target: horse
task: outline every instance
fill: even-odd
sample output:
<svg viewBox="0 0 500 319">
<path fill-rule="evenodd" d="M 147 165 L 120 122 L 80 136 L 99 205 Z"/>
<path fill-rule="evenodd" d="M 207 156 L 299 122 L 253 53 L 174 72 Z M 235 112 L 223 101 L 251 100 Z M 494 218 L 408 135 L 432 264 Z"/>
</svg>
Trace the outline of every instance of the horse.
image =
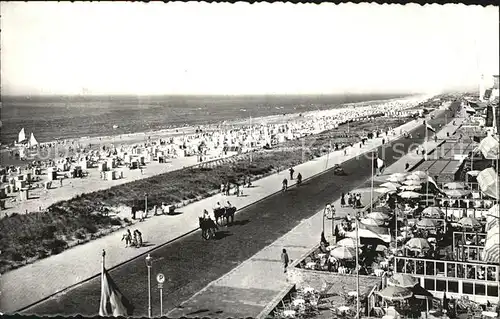
<svg viewBox="0 0 500 319">
<path fill-rule="evenodd" d="M 218 230 L 218 228 L 215 222 L 211 219 L 205 219 L 201 217 L 199 217 L 199 226 L 202 231 L 202 238 L 206 240 L 211 239 L 209 238 L 214 238 L 216 234 L 216 230 Z"/>
<path fill-rule="evenodd" d="M 221 226 L 222 226 L 222 220 L 225 216 L 225 211 L 226 209 L 222 207 L 217 207 L 219 208 L 214 208 L 213 210 L 215 221 L 215 223 Z M 220 219 L 220 223 L 219 221 Z"/>
<path fill-rule="evenodd" d="M 227 226 L 230 222 L 232 224 L 234 221 L 234 216 L 237 209 L 234 206 L 228 207 L 215 208 L 214 211 L 215 222 L 219 225 L 221 226 L 223 225 L 222 221 L 225 219 L 226 220 L 226 224 Z"/>
</svg>

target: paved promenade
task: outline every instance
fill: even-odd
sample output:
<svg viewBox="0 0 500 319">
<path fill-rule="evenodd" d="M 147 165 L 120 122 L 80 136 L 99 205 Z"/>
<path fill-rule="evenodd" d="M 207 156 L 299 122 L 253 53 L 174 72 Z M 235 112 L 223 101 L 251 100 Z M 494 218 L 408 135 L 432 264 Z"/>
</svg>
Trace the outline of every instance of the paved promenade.
<svg viewBox="0 0 500 319">
<path fill-rule="evenodd" d="M 306 220 L 305 220 L 291 231 L 235 268 L 230 272 L 210 284 L 178 307 L 170 311 L 166 316 L 173 317 L 201 317 L 206 316 L 242 317 L 246 316 L 257 317 L 266 306 L 284 289 L 288 286 L 287 278 L 283 271 L 280 257 L 283 247 L 287 250 L 291 260 L 295 260 L 319 243 L 322 226 L 323 210 Z M 376 185 L 384 182 L 387 177 L 394 172 L 404 172 L 406 163 L 410 163 L 410 169 L 423 159 L 423 155 L 412 152 L 403 157 L 386 169 L 382 175 L 375 177 Z M 361 194 L 363 203 L 368 205 L 370 196 L 369 179 L 353 192 Z M 340 199 L 336 199 L 335 204 L 338 216 L 344 216 L 348 214 L 354 216 L 355 210 L 349 207 L 340 208 Z M 438 133 L 438 137 L 446 137 L 447 132 L 451 134 L 458 129 L 459 119 L 456 126 L 450 124 L 445 126 Z M 328 241 L 332 231 L 333 223 L 325 218 L 325 234 Z M 430 140 L 427 144 L 427 151 L 431 153 L 443 140 L 436 142 Z M 374 198 L 378 195 L 374 193 Z"/>
<path fill-rule="evenodd" d="M 203 209 L 210 209 L 217 201 L 230 200 L 232 204 L 239 208 L 249 205 L 280 190 L 282 179 L 289 174 L 285 171 L 254 182 L 254 187 L 244 189 L 245 197 L 228 197 L 217 195 L 186 206 L 181 209 L 181 214 L 173 216 L 159 216 L 150 218 L 144 222 L 136 224 L 134 228 L 140 229 L 146 242 L 147 246 L 139 249 L 125 249 L 124 244 L 121 240 L 122 232 L 115 233 L 73 248 L 62 253 L 9 272 L 0 277 L 0 312 L 9 313 L 24 308 L 38 301 L 99 274 L 100 270 L 99 262 L 102 249 L 107 249 L 107 269 L 114 267 L 134 258 L 142 255 L 162 244 L 166 243 L 197 229 L 199 224 L 197 218 Z M 356 145 L 348 150 L 348 155 L 344 156 L 344 151 L 331 152 L 327 159 L 327 155 L 312 161 L 294 167 L 296 172 L 301 172 L 305 178 L 315 175 L 334 165 L 359 155 L 382 144 L 380 138 L 368 142 L 362 147 Z M 422 122 L 412 121 L 402 126 L 402 131 L 410 131 Z M 390 136 L 391 140 L 399 136 Z M 397 129 L 398 135 L 401 130 Z"/>
</svg>

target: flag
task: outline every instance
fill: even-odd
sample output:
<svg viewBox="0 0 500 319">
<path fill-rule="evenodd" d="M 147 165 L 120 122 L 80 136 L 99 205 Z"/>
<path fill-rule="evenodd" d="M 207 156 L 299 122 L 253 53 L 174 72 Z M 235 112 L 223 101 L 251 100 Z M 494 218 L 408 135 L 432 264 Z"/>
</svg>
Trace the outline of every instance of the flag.
<svg viewBox="0 0 500 319">
<path fill-rule="evenodd" d="M 104 267 L 101 276 L 101 298 L 99 312 L 99 316 L 131 316 L 133 309 L 133 307 L 128 301 L 121 293 L 116 285 Z"/>
<path fill-rule="evenodd" d="M 444 194 L 444 192 L 437 184 L 432 177 L 428 176 L 427 177 L 427 182 L 428 182 L 434 185 L 438 191 Z"/>
<path fill-rule="evenodd" d="M 436 130 L 429 124 L 428 123 L 427 121 L 425 122 L 426 128 L 427 129 L 433 132 L 436 132 Z"/>
<path fill-rule="evenodd" d="M 374 168 L 378 169 L 378 172 L 381 173 L 385 167 L 385 162 L 381 159 L 378 157 L 376 157 L 373 162 Z"/>
</svg>

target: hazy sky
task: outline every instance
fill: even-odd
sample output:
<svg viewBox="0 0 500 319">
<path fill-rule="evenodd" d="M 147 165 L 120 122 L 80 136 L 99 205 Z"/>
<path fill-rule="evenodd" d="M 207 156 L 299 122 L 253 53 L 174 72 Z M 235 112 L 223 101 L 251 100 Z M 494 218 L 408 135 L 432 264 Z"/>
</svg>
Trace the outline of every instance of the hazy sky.
<svg viewBox="0 0 500 319">
<path fill-rule="evenodd" d="M 3 94 L 77 94 L 86 91 L 90 94 L 240 94 L 382 92 L 424 92 L 467 86 L 477 86 L 479 74 L 497 74 L 499 67 L 499 9 L 494 7 L 455 5 L 396 5 L 354 4 L 335 5 L 251 4 L 149 3 L 35 3 L 1 3 L 1 82 Z"/>
</svg>

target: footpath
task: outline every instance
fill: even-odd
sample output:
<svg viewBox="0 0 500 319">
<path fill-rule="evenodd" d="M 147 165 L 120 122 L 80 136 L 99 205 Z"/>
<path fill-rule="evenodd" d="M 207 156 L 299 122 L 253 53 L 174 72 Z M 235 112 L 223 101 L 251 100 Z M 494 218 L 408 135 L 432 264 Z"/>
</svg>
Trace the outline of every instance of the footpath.
<svg viewBox="0 0 500 319">
<path fill-rule="evenodd" d="M 61 253 L 8 272 L 0 277 L 0 313 L 11 313 L 20 311 L 42 300 L 74 287 L 99 275 L 100 271 L 100 262 L 102 250 L 106 250 L 106 261 L 108 270 L 133 259 L 143 256 L 160 245 L 166 244 L 195 231 L 198 229 L 198 217 L 204 209 L 210 210 L 218 202 L 230 200 L 233 205 L 240 209 L 272 195 L 281 190 L 281 180 L 289 175 L 288 171 L 283 171 L 253 182 L 253 187 L 244 189 L 244 197 L 216 195 L 182 207 L 178 215 L 162 215 L 149 218 L 145 221 L 134 225 L 133 229 L 139 229 L 142 233 L 145 246 L 137 249 L 125 248 L 125 244 L 121 240 L 123 232 L 116 232 L 84 244 L 72 248 Z M 382 137 L 367 141 L 364 145 L 356 144 L 348 149 L 347 156 L 342 149 L 331 153 L 294 167 L 296 173 L 301 173 L 305 179 L 320 173 L 329 168 L 374 149 L 382 144 Z M 409 132 L 422 124 L 422 119 L 411 121 L 395 129 L 396 134 L 385 138 L 391 140 L 399 138 L 402 132 Z M 294 185 L 295 181 L 290 181 L 289 186 Z M 262 277 L 260 271 L 255 277 Z M 436 110 L 436 115 L 443 110 Z"/>
<path fill-rule="evenodd" d="M 302 222 L 289 232 L 220 278 L 214 281 L 176 308 L 167 313 L 168 317 L 176 318 L 185 316 L 210 317 L 247 317 L 262 318 L 267 315 L 268 305 L 277 302 L 276 298 L 282 295 L 284 290 L 289 288 L 290 284 L 281 264 L 281 251 L 284 247 L 292 261 L 301 257 L 319 243 L 323 220 L 324 211 L 322 210 Z M 405 172 L 418 165 L 423 159 L 423 154 L 418 155 L 415 151 L 405 155 L 385 170 L 383 174 L 374 178 L 375 187 L 386 179 L 391 174 L 395 172 Z M 451 136 L 459 127 L 460 123 L 457 118 L 457 125 L 450 124 L 443 126 L 438 133 L 438 142 L 430 141 L 422 145 L 430 153 L 445 141 L 448 132 Z M 335 201 L 337 216 L 355 215 L 356 211 L 351 207 L 340 207 L 340 198 Z M 361 187 L 352 191 L 360 193 L 365 204 L 370 197 L 369 178 Z M 334 225 L 331 220 L 325 219 L 325 237 L 331 237 Z M 410 164 L 409 169 L 405 169 L 407 163 Z M 373 198 L 380 194 L 374 193 Z"/>
</svg>

